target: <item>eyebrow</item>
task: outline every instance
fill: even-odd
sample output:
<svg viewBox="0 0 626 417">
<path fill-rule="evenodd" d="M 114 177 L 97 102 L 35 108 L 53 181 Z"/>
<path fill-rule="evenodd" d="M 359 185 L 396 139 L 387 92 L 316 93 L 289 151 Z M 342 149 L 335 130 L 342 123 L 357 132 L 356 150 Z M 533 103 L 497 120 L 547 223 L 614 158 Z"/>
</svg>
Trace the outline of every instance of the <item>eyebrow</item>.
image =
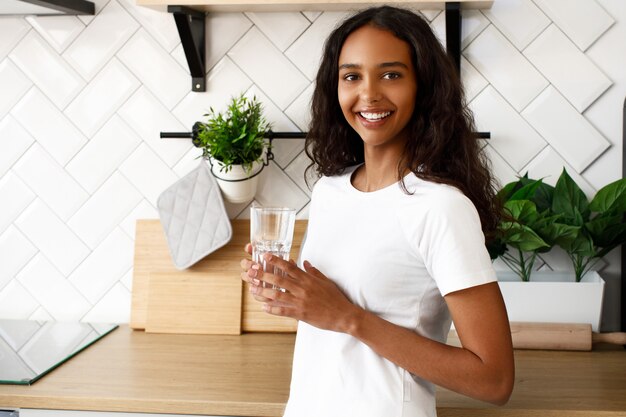
<svg viewBox="0 0 626 417">
<path fill-rule="evenodd" d="M 401 62 L 397 61 L 392 61 L 394 62 L 385 62 L 378 65 L 377 67 L 381 68 L 394 67 L 402 67 L 406 69 L 408 69 L 407 65 Z M 339 69 L 359 69 L 363 66 L 359 64 L 347 63 L 339 66 Z"/>
</svg>

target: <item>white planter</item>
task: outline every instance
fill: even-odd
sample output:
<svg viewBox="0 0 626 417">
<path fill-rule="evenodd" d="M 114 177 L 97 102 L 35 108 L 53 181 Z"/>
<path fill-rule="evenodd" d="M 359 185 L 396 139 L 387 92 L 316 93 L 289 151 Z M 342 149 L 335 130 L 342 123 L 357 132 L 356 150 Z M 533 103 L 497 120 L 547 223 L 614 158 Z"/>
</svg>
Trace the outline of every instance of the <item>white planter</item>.
<svg viewBox="0 0 626 417">
<path fill-rule="evenodd" d="M 216 178 L 224 199 L 231 203 L 248 203 L 253 199 L 256 193 L 259 178 L 258 176 L 245 180 L 258 172 L 263 168 L 263 164 L 258 162 L 254 163 L 251 172 L 246 172 L 241 165 L 234 165 L 229 172 L 220 171 L 223 165 L 220 161 L 212 160 L 212 171 Z M 244 180 L 240 181 L 230 182 L 233 180 Z"/>
<path fill-rule="evenodd" d="M 574 274 L 567 272 L 532 272 L 531 282 L 522 282 L 518 276 L 509 271 L 497 271 L 499 285 L 506 305 L 509 321 L 525 322 L 582 323 L 590 323 L 594 332 L 598 332 L 600 328 L 603 294 L 605 282 L 596 271 L 589 271 L 580 282 L 575 282 Z"/>
</svg>

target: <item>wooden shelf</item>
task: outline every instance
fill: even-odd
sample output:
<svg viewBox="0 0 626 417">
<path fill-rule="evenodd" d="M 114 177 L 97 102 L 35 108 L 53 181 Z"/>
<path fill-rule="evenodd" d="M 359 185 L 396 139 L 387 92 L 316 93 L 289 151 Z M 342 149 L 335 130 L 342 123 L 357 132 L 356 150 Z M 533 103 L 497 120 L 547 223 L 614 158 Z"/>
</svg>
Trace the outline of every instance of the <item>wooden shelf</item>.
<svg viewBox="0 0 626 417">
<path fill-rule="evenodd" d="M 268 11 L 341 10 L 348 10 L 383 4 L 379 1 L 369 0 L 340 0 L 336 1 L 322 0 L 136 0 L 137 4 L 165 11 L 168 6 L 185 6 L 196 10 L 209 12 L 222 11 Z M 392 4 L 408 6 L 415 9 L 445 9 L 446 1 L 420 0 L 393 0 Z M 492 6 L 494 0 L 457 0 L 462 9 L 486 9 Z"/>
<path fill-rule="evenodd" d="M 174 16 L 192 78 L 191 89 L 196 92 L 206 91 L 205 44 L 205 12 L 235 12 L 248 11 L 265 12 L 269 11 L 338 10 L 347 10 L 359 9 L 382 4 L 374 0 L 337 0 L 333 1 L 325 0 L 136 0 L 138 5 L 154 8 L 158 10 L 171 12 Z M 445 1 L 421 0 L 393 0 L 391 4 L 410 7 L 416 9 L 438 9 L 445 10 L 447 49 L 449 54 L 453 58 L 458 71 L 460 71 L 461 21 L 461 9 L 471 9 L 490 8 L 494 0 L 467 0 Z"/>
</svg>

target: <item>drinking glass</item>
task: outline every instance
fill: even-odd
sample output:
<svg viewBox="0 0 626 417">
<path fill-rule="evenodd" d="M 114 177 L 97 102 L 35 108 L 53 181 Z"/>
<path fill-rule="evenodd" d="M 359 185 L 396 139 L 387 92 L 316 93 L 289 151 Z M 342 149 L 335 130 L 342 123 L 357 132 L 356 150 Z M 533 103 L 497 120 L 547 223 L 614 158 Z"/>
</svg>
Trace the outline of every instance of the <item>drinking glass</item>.
<svg viewBox="0 0 626 417">
<path fill-rule="evenodd" d="M 263 266 L 263 271 L 278 275 L 284 276 L 284 272 L 267 264 L 263 257 L 267 252 L 288 261 L 292 243 L 295 223 L 296 210 L 291 208 L 271 207 L 251 207 L 251 221 L 250 225 L 252 250 L 252 260 Z M 270 288 L 279 289 L 278 287 L 262 281 L 261 285 L 265 288 Z"/>
</svg>

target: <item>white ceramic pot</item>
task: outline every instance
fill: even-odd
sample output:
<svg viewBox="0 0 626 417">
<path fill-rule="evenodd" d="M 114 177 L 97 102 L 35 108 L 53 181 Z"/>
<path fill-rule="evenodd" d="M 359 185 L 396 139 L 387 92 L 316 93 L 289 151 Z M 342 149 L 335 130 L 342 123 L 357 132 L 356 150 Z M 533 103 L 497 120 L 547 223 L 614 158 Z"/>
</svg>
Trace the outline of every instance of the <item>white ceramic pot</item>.
<svg viewBox="0 0 626 417">
<path fill-rule="evenodd" d="M 593 331 L 598 332 L 600 328 L 603 295 L 605 282 L 596 271 L 589 271 L 580 282 L 575 282 L 574 274 L 568 272 L 536 271 L 532 273 L 530 282 L 522 282 L 519 277 L 511 271 L 497 271 L 498 281 L 505 303 L 510 321 L 534 322 L 571 323 L 587 323 L 591 324 Z"/>
<path fill-rule="evenodd" d="M 220 161 L 212 160 L 212 171 L 216 178 L 219 186 L 226 201 L 237 204 L 250 202 L 254 197 L 256 193 L 259 176 L 254 176 L 253 178 L 249 178 L 258 172 L 263 169 L 263 164 L 258 162 L 254 163 L 251 172 L 246 172 L 241 165 L 234 165 L 229 172 L 221 171 L 223 165 Z M 233 182 L 227 180 L 243 180 Z"/>
</svg>

